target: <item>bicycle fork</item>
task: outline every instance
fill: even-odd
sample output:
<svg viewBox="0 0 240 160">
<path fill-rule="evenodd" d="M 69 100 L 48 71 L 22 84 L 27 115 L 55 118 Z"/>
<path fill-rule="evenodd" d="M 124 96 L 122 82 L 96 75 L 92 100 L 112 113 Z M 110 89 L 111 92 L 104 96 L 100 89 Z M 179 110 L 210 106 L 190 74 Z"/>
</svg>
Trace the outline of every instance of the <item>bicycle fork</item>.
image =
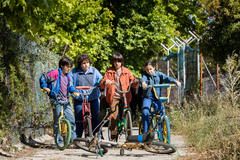
<svg viewBox="0 0 240 160">
<path fill-rule="evenodd" d="M 61 113 L 60 111 L 61 114 L 58 120 L 59 128 L 59 133 L 62 134 L 60 133 L 66 133 L 66 125 L 64 124 L 65 125 L 61 125 L 62 123 L 61 122 L 63 118 L 66 118 L 64 117 L 63 106 L 61 106 Z M 63 131 L 64 132 L 62 132 L 62 131 Z M 61 136 L 62 136 L 63 135 L 61 135 Z"/>
</svg>

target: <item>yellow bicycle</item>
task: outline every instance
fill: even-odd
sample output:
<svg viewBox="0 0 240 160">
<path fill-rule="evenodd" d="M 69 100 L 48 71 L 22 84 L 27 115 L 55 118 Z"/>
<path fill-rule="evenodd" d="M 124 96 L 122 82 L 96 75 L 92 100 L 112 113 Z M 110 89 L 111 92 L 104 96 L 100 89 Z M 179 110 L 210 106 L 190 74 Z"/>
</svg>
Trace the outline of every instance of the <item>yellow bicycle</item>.
<svg viewBox="0 0 240 160">
<path fill-rule="evenodd" d="M 56 93 L 52 91 L 49 91 L 55 94 L 56 103 L 60 105 L 61 106 L 60 117 L 58 119 L 58 127 L 55 132 L 54 135 L 55 143 L 57 147 L 59 150 L 63 150 L 66 149 L 70 142 L 71 136 L 71 125 L 67 118 L 66 117 L 64 113 L 63 106 L 69 103 L 69 101 L 68 100 L 64 101 L 60 101 L 60 100 Z M 42 89 L 42 91 L 48 93 L 46 90 Z"/>
</svg>

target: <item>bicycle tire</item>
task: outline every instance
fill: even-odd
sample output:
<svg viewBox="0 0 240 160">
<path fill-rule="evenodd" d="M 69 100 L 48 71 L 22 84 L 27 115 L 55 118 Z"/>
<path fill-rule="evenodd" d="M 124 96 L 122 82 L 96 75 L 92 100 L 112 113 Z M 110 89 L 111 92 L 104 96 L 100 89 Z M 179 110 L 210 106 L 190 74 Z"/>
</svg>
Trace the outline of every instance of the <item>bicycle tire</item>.
<svg viewBox="0 0 240 160">
<path fill-rule="evenodd" d="M 141 119 L 139 127 L 139 135 L 142 135 L 143 133 L 143 124 Z"/>
<path fill-rule="evenodd" d="M 57 147 L 59 150 L 63 150 L 66 149 L 70 142 L 71 136 L 71 127 L 70 123 L 67 119 L 63 118 L 62 118 L 60 122 L 61 124 L 60 123 L 61 127 L 61 133 L 59 130 L 59 125 L 56 131 L 54 139 L 55 139 L 55 143 Z M 60 136 L 62 137 L 63 141 L 63 143 L 60 142 L 59 139 L 60 141 Z"/>
<path fill-rule="evenodd" d="M 167 143 L 171 142 L 171 137 L 170 124 L 169 120 L 167 116 L 164 116 L 163 119 L 163 123 L 162 121 L 163 127 L 162 125 L 163 129 L 162 127 L 163 142 L 165 143 Z"/>
<path fill-rule="evenodd" d="M 88 138 L 78 138 L 74 139 L 73 144 L 74 142 L 74 145 L 85 151 L 92 153 L 96 153 L 101 154 L 97 148 L 96 146 L 93 146 L 91 150 L 90 150 L 88 146 L 89 146 L 91 139 L 90 141 L 90 137 L 86 137 Z M 102 151 L 101 150 L 102 154 L 104 154 L 108 152 L 108 149 L 105 147 L 103 146 L 105 145 L 101 145 Z"/>
<path fill-rule="evenodd" d="M 88 137 L 93 137 L 92 126 L 90 117 L 87 116 L 85 119 L 85 138 Z"/>
<path fill-rule="evenodd" d="M 111 136 L 111 117 L 110 120 L 108 122 L 108 137 L 109 141 L 112 141 Z"/>
<path fill-rule="evenodd" d="M 172 145 L 167 143 L 152 141 L 154 142 L 152 142 L 149 144 L 145 146 L 145 150 L 152 153 L 163 154 L 170 154 L 176 152 L 176 148 Z"/>
<path fill-rule="evenodd" d="M 128 109 L 125 113 L 125 125 L 124 126 L 125 134 L 126 140 L 128 136 L 132 135 L 132 120 L 131 115 L 129 110 Z"/>
</svg>

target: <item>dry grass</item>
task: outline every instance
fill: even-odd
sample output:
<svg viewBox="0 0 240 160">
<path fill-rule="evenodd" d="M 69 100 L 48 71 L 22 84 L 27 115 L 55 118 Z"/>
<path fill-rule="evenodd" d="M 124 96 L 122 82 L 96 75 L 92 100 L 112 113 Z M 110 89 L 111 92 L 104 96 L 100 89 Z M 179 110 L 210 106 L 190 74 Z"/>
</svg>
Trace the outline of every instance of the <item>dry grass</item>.
<svg viewBox="0 0 240 160">
<path fill-rule="evenodd" d="M 237 69 L 240 67 L 240 63 L 234 64 L 232 60 L 235 57 L 232 57 L 227 60 L 227 74 L 224 79 L 221 79 L 225 91 L 222 93 L 220 99 L 217 94 L 215 95 L 210 95 L 207 97 L 203 97 L 204 101 L 201 103 L 195 100 L 191 102 L 185 102 L 183 107 L 180 109 L 176 109 L 170 113 L 171 128 L 178 132 L 182 133 L 186 135 L 188 141 L 188 145 L 192 146 L 198 151 L 202 153 L 201 156 L 204 159 L 240 159 L 240 95 L 239 90 L 240 73 Z M 216 99 L 219 98 L 219 101 Z"/>
</svg>

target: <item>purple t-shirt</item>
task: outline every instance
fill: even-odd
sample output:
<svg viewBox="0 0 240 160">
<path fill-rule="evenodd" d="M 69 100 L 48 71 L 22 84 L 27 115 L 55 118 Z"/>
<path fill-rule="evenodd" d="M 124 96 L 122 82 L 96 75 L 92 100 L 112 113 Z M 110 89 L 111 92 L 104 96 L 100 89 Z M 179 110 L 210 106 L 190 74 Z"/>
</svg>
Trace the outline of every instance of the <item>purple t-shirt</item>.
<svg viewBox="0 0 240 160">
<path fill-rule="evenodd" d="M 61 82 L 60 87 L 59 94 L 62 100 L 67 100 L 67 82 L 68 84 L 67 80 L 67 76 L 66 76 L 62 74 L 61 77 Z"/>
</svg>

